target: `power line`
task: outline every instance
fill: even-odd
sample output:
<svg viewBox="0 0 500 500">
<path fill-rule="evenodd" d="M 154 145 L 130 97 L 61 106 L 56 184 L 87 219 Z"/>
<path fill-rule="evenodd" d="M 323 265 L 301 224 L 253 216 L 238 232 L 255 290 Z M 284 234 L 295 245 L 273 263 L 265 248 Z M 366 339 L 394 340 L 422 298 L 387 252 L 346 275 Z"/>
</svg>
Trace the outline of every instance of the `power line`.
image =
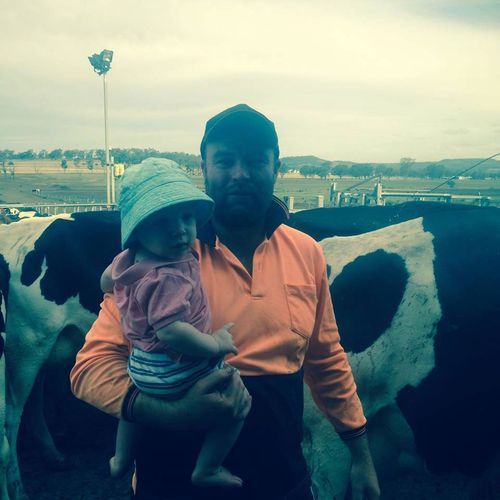
<svg viewBox="0 0 500 500">
<path fill-rule="evenodd" d="M 436 186 L 428 192 L 432 192 L 446 184 L 452 180 L 460 176 L 476 167 L 481 164 L 499 155 L 500 155 L 500 152 L 482 160 L 475 164 L 449 178 L 445 181 Z"/>
</svg>

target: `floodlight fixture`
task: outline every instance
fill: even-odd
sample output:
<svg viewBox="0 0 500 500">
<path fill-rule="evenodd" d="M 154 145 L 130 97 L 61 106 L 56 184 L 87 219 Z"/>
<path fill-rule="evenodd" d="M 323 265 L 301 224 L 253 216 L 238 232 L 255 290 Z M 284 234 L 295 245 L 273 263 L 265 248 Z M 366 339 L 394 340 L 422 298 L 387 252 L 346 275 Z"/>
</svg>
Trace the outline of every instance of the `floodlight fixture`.
<svg viewBox="0 0 500 500">
<path fill-rule="evenodd" d="M 88 58 L 95 72 L 99 75 L 103 75 L 107 73 L 111 67 L 111 64 L 113 56 L 113 51 L 105 49 L 99 54 L 94 54 Z"/>
</svg>

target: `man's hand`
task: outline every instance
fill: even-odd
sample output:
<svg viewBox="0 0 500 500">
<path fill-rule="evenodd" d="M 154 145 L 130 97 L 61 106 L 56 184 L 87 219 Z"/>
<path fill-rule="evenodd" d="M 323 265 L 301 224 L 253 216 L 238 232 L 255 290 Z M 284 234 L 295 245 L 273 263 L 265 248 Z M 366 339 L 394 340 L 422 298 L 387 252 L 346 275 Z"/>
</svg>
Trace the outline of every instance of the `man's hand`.
<svg viewBox="0 0 500 500">
<path fill-rule="evenodd" d="M 236 370 L 227 366 L 223 369 L 214 371 L 196 383 L 186 394 L 183 398 L 174 401 L 161 399 L 140 392 L 134 403 L 133 412 L 133 418 L 135 422 L 168 430 L 204 429 L 213 427 L 226 421 L 243 420 L 249 412 L 251 405 L 251 398 Z"/>
<path fill-rule="evenodd" d="M 377 476 L 370 452 L 366 434 L 356 438 L 345 442 L 351 451 L 352 459 L 350 478 L 351 484 L 351 500 L 378 500 L 380 497 L 380 491 Z"/>
<path fill-rule="evenodd" d="M 225 365 L 223 369 L 215 371 L 202 379 L 192 387 L 181 401 L 194 412 L 197 407 L 200 414 L 202 426 L 210 428 L 225 421 L 243 420 L 247 415 L 250 410 L 251 404 L 251 398 L 241 379 L 237 370 L 229 365 Z"/>
<path fill-rule="evenodd" d="M 234 344 L 231 333 L 229 331 L 235 323 L 226 323 L 222 328 L 215 331 L 212 335 L 219 347 L 219 355 L 223 356 L 229 353 L 237 354 L 239 352 Z"/>
</svg>

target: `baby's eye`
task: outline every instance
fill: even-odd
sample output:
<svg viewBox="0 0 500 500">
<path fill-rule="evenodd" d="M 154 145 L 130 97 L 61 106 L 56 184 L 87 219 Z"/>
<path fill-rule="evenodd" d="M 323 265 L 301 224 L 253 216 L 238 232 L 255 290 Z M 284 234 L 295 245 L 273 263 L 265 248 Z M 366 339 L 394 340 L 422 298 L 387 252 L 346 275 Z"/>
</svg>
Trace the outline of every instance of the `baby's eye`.
<svg viewBox="0 0 500 500">
<path fill-rule="evenodd" d="M 157 218 L 151 222 L 151 225 L 154 227 L 163 227 L 167 226 L 169 222 L 167 219 L 163 218 Z"/>
</svg>

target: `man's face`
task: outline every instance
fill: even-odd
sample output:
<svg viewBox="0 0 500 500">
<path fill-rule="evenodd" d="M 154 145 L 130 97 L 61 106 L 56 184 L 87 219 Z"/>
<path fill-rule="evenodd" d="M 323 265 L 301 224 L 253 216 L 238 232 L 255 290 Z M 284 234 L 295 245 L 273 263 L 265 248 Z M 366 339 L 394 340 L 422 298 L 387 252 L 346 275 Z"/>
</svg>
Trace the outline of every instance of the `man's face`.
<svg viewBox="0 0 500 500">
<path fill-rule="evenodd" d="M 220 140 L 215 142 L 209 142 L 206 147 L 205 159 L 202 163 L 206 192 L 215 202 L 214 216 L 225 225 L 231 227 L 244 227 L 256 224 L 265 216 L 271 202 L 279 162 L 275 159 L 273 150 L 256 146 L 249 147 L 229 141 Z"/>
</svg>

